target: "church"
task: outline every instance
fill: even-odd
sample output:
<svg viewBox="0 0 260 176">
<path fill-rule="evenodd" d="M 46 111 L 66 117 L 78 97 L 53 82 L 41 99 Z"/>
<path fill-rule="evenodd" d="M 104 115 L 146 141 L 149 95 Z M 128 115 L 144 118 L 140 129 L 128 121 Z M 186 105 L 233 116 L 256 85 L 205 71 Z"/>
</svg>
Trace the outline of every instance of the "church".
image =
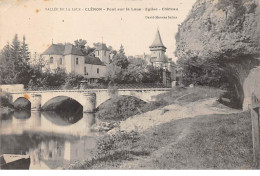
<svg viewBox="0 0 260 176">
<path fill-rule="evenodd" d="M 167 48 L 163 44 L 159 30 L 157 30 L 155 38 L 153 42 L 149 48 L 150 48 L 151 53 L 149 62 L 155 67 L 160 68 L 161 68 L 164 70 L 163 83 L 169 85 L 171 85 L 172 81 L 176 81 L 176 65 L 172 60 L 172 58 L 168 58 L 165 53 Z"/>
</svg>

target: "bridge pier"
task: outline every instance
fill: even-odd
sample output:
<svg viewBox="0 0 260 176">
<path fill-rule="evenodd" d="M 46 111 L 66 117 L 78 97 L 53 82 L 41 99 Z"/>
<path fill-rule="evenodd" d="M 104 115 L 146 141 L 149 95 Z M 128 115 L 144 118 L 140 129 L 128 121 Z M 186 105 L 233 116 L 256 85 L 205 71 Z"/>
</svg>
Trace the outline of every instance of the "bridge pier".
<svg viewBox="0 0 260 176">
<path fill-rule="evenodd" d="M 84 103 L 83 105 L 82 103 L 83 108 L 83 112 L 86 113 L 90 113 L 94 112 L 94 111 L 96 107 L 96 94 L 94 93 L 83 93 Z"/>
<path fill-rule="evenodd" d="M 41 109 L 41 104 L 42 96 L 39 94 L 32 94 L 31 97 L 32 98 L 31 101 L 31 111 L 40 111 Z"/>
</svg>

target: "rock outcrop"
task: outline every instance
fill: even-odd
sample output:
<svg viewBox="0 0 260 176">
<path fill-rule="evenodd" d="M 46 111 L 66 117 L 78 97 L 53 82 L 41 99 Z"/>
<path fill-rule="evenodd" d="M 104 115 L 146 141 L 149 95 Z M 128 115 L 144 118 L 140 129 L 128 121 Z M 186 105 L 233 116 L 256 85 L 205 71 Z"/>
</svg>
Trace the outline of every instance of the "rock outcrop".
<svg viewBox="0 0 260 176">
<path fill-rule="evenodd" d="M 260 8 L 258 0 L 197 0 L 187 18 L 179 27 L 178 32 L 176 35 L 176 45 L 177 45 L 175 53 L 179 59 L 187 59 L 193 57 L 197 57 L 203 60 L 217 62 L 220 68 L 225 74 L 232 85 L 233 90 L 236 95 L 241 107 L 241 109 L 244 97 L 243 84 L 251 69 L 256 67 L 259 65 L 260 49 L 260 23 Z"/>
<path fill-rule="evenodd" d="M 247 78 L 246 78 L 243 86 L 244 94 L 243 110 L 248 110 L 249 104 L 251 104 L 251 97 L 252 93 L 260 99 L 260 67 L 258 67 L 253 69 L 252 69 L 249 74 Z"/>
</svg>

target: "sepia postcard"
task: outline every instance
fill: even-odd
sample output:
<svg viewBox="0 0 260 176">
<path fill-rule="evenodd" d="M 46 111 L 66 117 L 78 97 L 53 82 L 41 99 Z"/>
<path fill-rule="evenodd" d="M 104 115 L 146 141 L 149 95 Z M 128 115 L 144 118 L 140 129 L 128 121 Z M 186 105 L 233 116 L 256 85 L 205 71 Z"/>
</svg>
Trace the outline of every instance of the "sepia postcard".
<svg viewBox="0 0 260 176">
<path fill-rule="evenodd" d="M 260 45 L 260 0 L 0 0 L 0 170 L 28 170 L 260 170 Z"/>
</svg>

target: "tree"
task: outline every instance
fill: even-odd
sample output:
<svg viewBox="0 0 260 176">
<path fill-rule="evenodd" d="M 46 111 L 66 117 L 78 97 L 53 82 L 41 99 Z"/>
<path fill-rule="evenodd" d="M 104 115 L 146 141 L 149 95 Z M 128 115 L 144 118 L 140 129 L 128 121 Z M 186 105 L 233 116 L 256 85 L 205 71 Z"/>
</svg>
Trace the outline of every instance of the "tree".
<svg viewBox="0 0 260 176">
<path fill-rule="evenodd" d="M 76 47 L 76 48 L 80 49 L 83 54 L 87 55 L 87 51 L 88 52 L 86 48 L 88 47 L 86 47 L 87 41 L 82 39 L 77 39 L 79 40 L 75 40 L 74 43 Z"/>
<path fill-rule="evenodd" d="M 23 39 L 22 46 L 21 43 L 18 39 L 18 35 L 16 34 L 13 40 L 11 47 L 11 59 L 12 59 L 14 63 L 14 67 L 15 75 L 14 79 L 16 83 L 19 83 L 27 85 L 30 79 L 29 76 L 30 76 L 28 71 L 30 67 L 29 66 L 28 60 L 30 59 L 29 54 L 28 48 L 26 43 L 25 42 L 25 36 Z"/>
<path fill-rule="evenodd" d="M 18 39 L 17 33 L 12 42 L 11 46 L 8 44 L 2 49 L 1 54 L 1 75 L 2 79 L 1 82 L 4 83 L 10 83 L 8 84 L 19 83 L 24 84 L 26 85 L 29 81 L 30 80 L 29 76 L 29 69 L 30 71 L 29 62 L 30 56 L 28 46 L 25 41 L 25 37 L 23 37 L 23 42 L 21 43 Z"/>
<path fill-rule="evenodd" d="M 129 59 L 129 64 L 127 68 L 125 76 L 127 81 L 130 83 L 140 83 L 142 82 L 144 78 L 144 74 L 147 66 L 147 62 L 144 60 L 140 58 L 132 58 L 134 59 Z"/>
<path fill-rule="evenodd" d="M 128 81 L 125 78 L 125 77 L 127 73 L 127 68 L 129 64 L 129 63 L 126 56 L 125 56 L 123 52 L 114 55 L 112 62 L 107 66 L 107 70 L 106 79 L 112 83 L 125 83 Z"/>
<path fill-rule="evenodd" d="M 146 61 L 140 58 L 135 58 L 127 60 L 126 56 L 121 54 L 117 54 L 116 56 L 115 54 L 113 61 L 108 65 L 107 70 L 106 80 L 111 82 L 110 83 L 122 84 L 132 83 L 130 84 L 137 83 L 160 83 L 160 80 L 162 80 L 162 69 L 157 69 L 150 65 L 149 64 L 148 66 Z"/>
<path fill-rule="evenodd" d="M 48 61 L 45 60 L 44 57 L 43 58 L 40 54 L 39 56 L 35 51 L 33 58 L 33 60 L 31 62 L 31 67 L 36 70 L 40 70 L 38 71 L 42 72 L 44 67 L 48 64 Z"/>
<path fill-rule="evenodd" d="M 225 72 L 219 67 L 218 63 L 208 60 L 207 62 L 197 57 L 190 57 L 192 58 L 183 59 L 179 59 L 177 62 L 179 68 L 182 68 L 183 74 L 182 84 L 186 85 L 186 86 L 191 84 L 198 85 L 215 87 L 220 88 L 226 88 L 228 80 L 226 79 Z"/>
<path fill-rule="evenodd" d="M 24 41 L 26 40 L 25 36 L 23 36 L 23 40 L 21 46 L 21 56 L 23 60 L 24 63 L 28 63 L 30 59 L 30 51 L 29 53 L 28 44 Z"/>
<path fill-rule="evenodd" d="M 88 41 L 81 39 L 76 40 L 74 42 L 75 46 L 81 50 L 84 55 L 88 55 L 92 53 L 94 53 L 92 52 L 96 49 L 91 47 L 90 48 L 87 44 L 86 46 L 87 42 Z"/>
<path fill-rule="evenodd" d="M 99 42 L 95 43 L 93 43 L 94 48 L 96 48 L 100 45 L 102 44 Z"/>
<path fill-rule="evenodd" d="M 84 77 L 81 75 L 76 74 L 72 73 L 71 73 L 69 74 L 68 74 L 65 80 L 65 83 L 64 88 L 68 88 L 79 87 L 80 83 L 80 82 Z"/>
<path fill-rule="evenodd" d="M 83 49 L 85 49 L 87 42 L 88 41 L 81 39 L 77 39 L 79 40 L 75 40 L 74 43 L 76 47 Z"/>
<path fill-rule="evenodd" d="M 94 52 L 95 48 L 94 48 L 87 46 L 85 53 L 87 55 L 92 54 Z"/>
<path fill-rule="evenodd" d="M 147 65 L 147 66 L 144 72 L 143 71 L 143 76 L 142 83 L 162 83 L 163 77 L 163 70 L 162 68 L 158 68 L 151 65 Z"/>
<path fill-rule="evenodd" d="M 11 49 L 9 43 L 7 43 L 2 50 L 0 54 L 0 68 L 1 78 L 0 80 L 1 84 L 11 84 L 15 82 L 14 78 L 15 78 L 14 62 L 11 58 Z"/>
</svg>

